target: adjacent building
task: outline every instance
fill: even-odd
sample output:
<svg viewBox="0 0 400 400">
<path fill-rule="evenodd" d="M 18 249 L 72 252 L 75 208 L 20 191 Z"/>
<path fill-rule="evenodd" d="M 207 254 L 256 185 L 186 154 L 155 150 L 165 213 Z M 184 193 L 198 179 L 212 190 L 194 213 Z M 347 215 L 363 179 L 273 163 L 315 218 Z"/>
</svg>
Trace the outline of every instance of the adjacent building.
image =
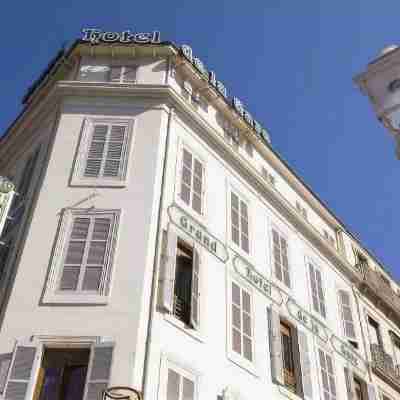
<svg viewBox="0 0 400 400">
<path fill-rule="evenodd" d="M 357 75 L 354 79 L 355 82 L 363 94 L 368 96 L 369 100 L 378 119 L 389 132 L 393 135 L 396 145 L 396 154 L 398 159 L 400 159 L 400 70 L 399 62 L 400 60 L 400 51 L 398 45 L 391 45 L 384 48 L 376 58 L 369 63 L 365 71 Z"/>
<path fill-rule="evenodd" d="M 236 97 L 231 100 L 223 83 L 197 58 L 190 47 L 160 41 L 158 32 L 146 34 L 117 33 L 86 30 L 83 38 L 58 54 L 24 98 L 24 109 L 0 140 L 0 174 L 15 182 L 16 193 L 1 240 L 0 255 L 0 394 L 6 400 L 99 400 L 104 389 L 111 386 L 130 386 L 140 391 L 145 400 L 242 400 L 255 398 L 393 400 L 400 398 L 400 288 L 375 258 L 273 149 L 267 132 Z"/>
</svg>

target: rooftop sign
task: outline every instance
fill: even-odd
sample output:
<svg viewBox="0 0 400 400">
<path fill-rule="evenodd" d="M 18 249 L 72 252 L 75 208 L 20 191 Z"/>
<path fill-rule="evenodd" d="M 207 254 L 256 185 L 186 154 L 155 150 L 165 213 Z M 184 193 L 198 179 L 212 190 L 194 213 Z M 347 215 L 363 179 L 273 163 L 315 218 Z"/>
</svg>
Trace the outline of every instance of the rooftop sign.
<svg viewBox="0 0 400 400">
<path fill-rule="evenodd" d="M 126 30 L 122 32 L 104 32 L 100 30 L 91 28 L 86 28 L 82 30 L 83 35 L 82 40 L 86 42 L 90 42 L 92 44 L 99 44 L 100 42 L 109 43 L 136 44 L 156 44 L 160 43 L 160 32 L 156 31 L 145 33 L 134 33 L 129 30 Z"/>
<path fill-rule="evenodd" d="M 208 71 L 205 66 L 203 62 L 198 58 L 193 56 L 193 52 L 191 47 L 187 45 L 182 45 L 180 49 L 181 53 L 197 70 L 217 91 L 221 95 L 228 100 L 228 96 L 226 88 L 224 84 L 216 79 L 216 74 L 212 71 Z M 270 138 L 268 133 L 266 129 L 262 127 L 260 123 L 254 119 L 250 113 L 246 110 L 243 104 L 237 97 L 233 97 L 231 101 L 230 100 L 232 106 L 235 110 L 244 120 L 256 133 L 260 137 L 266 142 L 270 143 Z"/>
</svg>

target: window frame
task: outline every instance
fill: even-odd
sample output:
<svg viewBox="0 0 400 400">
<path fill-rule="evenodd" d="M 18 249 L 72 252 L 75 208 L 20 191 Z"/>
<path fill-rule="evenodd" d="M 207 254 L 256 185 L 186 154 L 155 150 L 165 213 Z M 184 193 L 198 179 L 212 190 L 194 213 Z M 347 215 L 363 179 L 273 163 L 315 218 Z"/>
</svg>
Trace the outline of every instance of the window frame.
<svg viewBox="0 0 400 400">
<path fill-rule="evenodd" d="M 45 289 L 42 301 L 45 304 L 95 304 L 104 305 L 108 303 L 112 290 L 113 273 L 116 262 L 117 247 L 122 214 L 122 209 L 95 209 L 91 210 L 76 208 L 64 209 L 61 214 L 59 228 L 55 236 L 54 248 L 51 255 L 49 274 L 45 285 Z M 109 244 L 107 244 L 108 250 L 107 260 L 105 260 L 104 268 L 103 293 L 95 293 L 91 291 L 64 291 L 57 288 L 62 271 L 64 258 L 68 243 L 73 221 L 76 216 L 86 216 L 88 215 L 99 216 L 103 215 L 112 216 L 113 220 L 110 234 L 111 236 Z"/>
<path fill-rule="evenodd" d="M 382 349 L 384 350 L 383 338 L 382 337 L 381 326 L 380 324 L 375 317 L 371 316 L 371 314 L 367 313 L 367 328 L 369 340 L 369 345 L 376 344 Z M 376 326 L 376 328 L 378 343 L 373 343 L 371 339 L 372 335 L 371 334 L 372 324 L 369 322 L 372 321 Z"/>
<path fill-rule="evenodd" d="M 289 233 L 283 230 L 274 223 L 271 223 L 269 229 L 268 227 L 269 232 L 270 248 L 269 247 L 270 252 L 271 268 L 271 274 L 275 282 L 286 291 L 293 289 L 293 279 L 291 267 L 291 249 L 289 245 Z M 273 229 L 278 233 L 279 237 L 285 239 L 287 244 L 288 271 L 289 277 L 289 287 L 285 282 L 283 276 L 281 281 L 276 275 L 275 262 L 274 248 L 273 233 Z"/>
<path fill-rule="evenodd" d="M 129 177 L 132 165 L 132 156 L 135 138 L 135 132 L 136 118 L 125 118 L 111 116 L 103 118 L 87 117 L 84 118 L 81 128 L 80 137 L 76 149 L 76 153 L 73 164 L 70 181 L 70 186 L 99 187 L 125 187 L 129 181 Z M 127 137 L 124 144 L 123 155 L 121 158 L 121 176 L 112 178 L 100 176 L 93 178 L 83 176 L 94 127 L 99 124 L 110 125 L 114 124 L 126 126 L 126 133 Z"/>
<path fill-rule="evenodd" d="M 299 394 L 302 383 L 298 381 L 299 378 L 297 369 L 301 369 L 301 366 L 296 358 L 295 352 L 300 350 L 295 348 L 297 343 L 296 342 L 296 329 L 288 320 L 281 316 L 280 317 L 280 329 L 282 348 L 282 370 L 285 388 L 295 394 Z M 288 383 L 286 381 L 285 367 L 284 346 L 282 338 L 284 334 L 283 335 L 282 328 L 288 330 L 289 334 L 290 341 L 291 353 L 291 361 L 293 365 L 293 374 L 294 386 L 292 386 Z"/>
<path fill-rule="evenodd" d="M 184 377 L 190 380 L 194 383 L 194 393 L 193 400 L 197 400 L 199 397 L 199 392 L 200 374 L 192 368 L 188 366 L 184 363 L 173 360 L 170 356 L 166 354 L 162 354 L 161 358 L 160 373 L 159 377 L 160 381 L 159 383 L 158 398 L 161 399 L 167 399 L 168 389 L 168 378 L 169 370 L 172 370 L 180 376 L 180 383 L 182 378 Z M 183 400 L 181 395 L 179 400 Z"/>
<path fill-rule="evenodd" d="M 257 356 L 255 350 L 255 321 L 254 304 L 255 298 L 253 289 L 251 287 L 235 277 L 228 277 L 227 282 L 227 325 L 228 323 L 227 330 L 228 334 L 226 335 L 227 351 L 227 356 L 229 360 L 253 374 L 257 376 L 256 369 L 256 360 Z M 232 285 L 236 284 L 240 289 L 241 298 L 243 289 L 250 295 L 250 302 L 251 334 L 251 345 L 252 359 L 251 361 L 244 357 L 243 352 L 240 354 L 233 349 L 232 330 L 233 325 L 232 304 L 233 304 L 232 297 Z M 241 342 L 242 344 L 243 327 L 241 327 Z M 243 349 L 243 343 L 242 345 L 242 351 Z M 242 312 L 241 313 L 241 319 L 242 317 Z M 239 310 L 242 311 L 242 308 Z"/>
<path fill-rule="evenodd" d="M 109 83 L 118 84 L 132 85 L 137 83 L 137 81 L 138 65 L 134 64 L 128 65 L 130 64 L 128 64 L 118 63 L 109 65 L 110 70 L 109 71 L 109 76 L 107 81 L 105 82 Z M 134 81 L 130 82 L 125 81 L 121 78 L 123 78 L 127 68 L 130 68 L 135 69 L 135 77 Z M 121 68 L 120 76 L 118 82 L 114 81 L 111 81 L 111 74 L 112 68 Z"/>
<path fill-rule="evenodd" d="M 329 314 L 326 300 L 327 299 L 326 292 L 325 281 L 322 277 L 323 276 L 322 271 L 321 264 L 314 259 L 310 257 L 305 257 L 307 277 L 308 279 L 308 284 L 310 296 L 310 304 L 313 315 L 317 316 L 324 321 L 324 324 L 328 319 Z M 318 310 L 314 308 L 313 296 L 310 267 L 310 264 L 312 264 L 314 271 L 317 270 L 319 271 L 321 275 L 321 289 L 323 297 L 325 310 L 325 316 Z M 320 305 L 320 299 L 321 298 L 317 298 Z M 318 293 L 318 287 L 317 290 Z"/>
<path fill-rule="evenodd" d="M 326 363 L 326 356 L 328 355 L 331 359 L 332 363 L 333 377 L 334 384 L 336 393 L 334 399 L 332 396 L 331 391 L 329 393 L 330 399 L 338 400 L 339 399 L 338 394 L 338 383 L 337 378 L 336 361 L 332 352 L 326 350 L 322 347 L 320 346 L 316 346 L 317 360 L 317 364 L 319 368 L 318 378 L 320 385 L 320 387 L 321 399 L 325 399 L 324 390 L 324 386 L 322 380 L 322 367 L 320 359 L 320 355 L 319 353 L 321 350 L 324 355 L 325 361 Z M 330 384 L 330 381 L 329 384 L 329 389 L 331 390 Z M 328 370 L 327 373 L 329 374 Z"/>
<path fill-rule="evenodd" d="M 228 225 L 227 230 L 228 240 L 231 246 L 236 251 L 241 255 L 243 255 L 246 259 L 253 256 L 252 243 L 252 237 L 251 230 L 252 226 L 251 213 L 251 204 L 247 197 L 243 195 L 241 191 L 237 190 L 235 186 L 231 185 L 228 185 L 227 197 L 227 205 L 228 203 L 227 212 L 227 219 Z M 248 240 L 249 246 L 248 252 L 242 248 L 242 240 L 241 242 L 242 229 L 240 219 L 241 221 L 240 209 L 239 212 L 239 245 L 234 242 L 232 235 L 232 193 L 238 197 L 239 205 L 239 209 L 241 201 L 245 203 L 247 207 L 248 236 Z"/>
<path fill-rule="evenodd" d="M 193 147 L 183 140 L 180 140 L 177 149 L 178 153 L 177 162 L 177 168 L 175 182 L 176 187 L 175 194 L 175 202 L 196 219 L 205 222 L 207 218 L 207 209 L 206 205 L 207 195 L 207 164 L 204 157 L 199 155 L 199 152 L 194 150 Z M 181 197 L 181 189 L 183 169 L 183 160 L 184 150 L 188 151 L 192 156 L 192 160 L 198 159 L 196 160 L 201 163 L 203 173 L 202 182 L 201 205 L 201 213 L 199 213 L 194 209 L 192 204 L 193 194 L 194 164 L 191 177 L 190 204 L 187 204 Z"/>
</svg>

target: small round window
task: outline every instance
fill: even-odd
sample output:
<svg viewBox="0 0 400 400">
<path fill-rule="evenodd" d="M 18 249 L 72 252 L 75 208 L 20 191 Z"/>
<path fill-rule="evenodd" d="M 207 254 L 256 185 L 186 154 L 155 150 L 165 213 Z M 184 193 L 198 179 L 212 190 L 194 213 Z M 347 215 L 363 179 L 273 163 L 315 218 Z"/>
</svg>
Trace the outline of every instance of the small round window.
<svg viewBox="0 0 400 400">
<path fill-rule="evenodd" d="M 394 92 L 398 90 L 399 88 L 400 90 L 400 79 L 396 79 L 394 80 L 388 85 L 388 89 L 390 92 Z"/>
</svg>

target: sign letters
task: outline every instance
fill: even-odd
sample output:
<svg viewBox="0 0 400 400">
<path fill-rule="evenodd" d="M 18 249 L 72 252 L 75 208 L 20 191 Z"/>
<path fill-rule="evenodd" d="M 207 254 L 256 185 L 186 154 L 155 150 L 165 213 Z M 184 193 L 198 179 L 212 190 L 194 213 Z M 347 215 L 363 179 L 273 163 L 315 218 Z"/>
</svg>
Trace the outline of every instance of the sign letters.
<svg viewBox="0 0 400 400">
<path fill-rule="evenodd" d="M 138 44 L 156 44 L 160 43 L 160 32 L 156 31 L 145 33 L 133 33 L 129 30 L 126 30 L 120 33 L 118 32 L 104 32 L 100 30 L 91 28 L 86 28 L 82 30 L 83 35 L 82 37 L 82 41 L 88 42 L 94 45 L 102 42 L 107 43 Z"/>
<path fill-rule="evenodd" d="M 261 274 L 255 270 L 252 266 L 239 256 L 238 255 L 234 258 L 233 263 L 235 270 L 256 288 L 263 294 L 279 305 L 281 305 L 283 301 L 280 291 L 277 287 Z"/>
<path fill-rule="evenodd" d="M 355 367 L 364 370 L 366 365 L 365 360 L 358 354 L 345 342 L 333 334 L 330 339 L 333 349 L 351 364 Z"/>
<path fill-rule="evenodd" d="M 222 82 L 217 80 L 214 71 L 207 71 L 207 70 L 203 62 L 199 59 L 193 56 L 193 52 L 191 47 L 187 45 L 181 45 L 181 53 L 208 81 L 210 85 L 211 85 L 226 99 L 228 98 L 227 91 L 225 86 Z M 251 115 L 244 107 L 243 103 L 237 98 L 233 97 L 231 101 L 231 105 L 235 110 L 246 122 L 255 132 L 257 136 L 261 137 L 264 141 L 269 143 L 270 141 L 269 135 L 266 129 L 262 127 L 260 123 L 255 120 Z"/>
<path fill-rule="evenodd" d="M 291 316 L 298 320 L 298 321 L 315 335 L 319 337 L 322 341 L 327 342 L 329 337 L 326 327 L 310 314 L 306 311 L 301 308 L 292 298 L 287 301 L 287 308 Z"/>
<path fill-rule="evenodd" d="M 179 207 L 177 205 L 173 205 L 168 208 L 169 217 L 172 223 L 184 231 L 194 239 L 211 253 L 225 263 L 229 259 L 229 255 L 225 245 L 208 232 L 206 228 L 191 217 Z"/>
</svg>

